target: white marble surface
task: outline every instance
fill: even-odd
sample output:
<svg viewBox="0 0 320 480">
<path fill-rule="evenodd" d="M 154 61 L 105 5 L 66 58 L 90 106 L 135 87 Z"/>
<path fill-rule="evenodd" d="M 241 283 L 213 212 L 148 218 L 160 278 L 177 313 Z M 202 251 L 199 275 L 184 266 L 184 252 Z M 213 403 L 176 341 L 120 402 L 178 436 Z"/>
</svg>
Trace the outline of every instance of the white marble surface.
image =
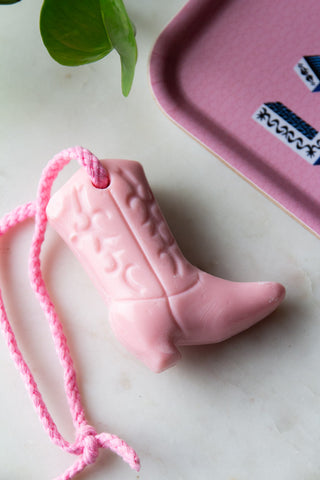
<svg viewBox="0 0 320 480">
<path fill-rule="evenodd" d="M 148 59 L 155 40 L 165 25 L 184 4 L 186 0 L 127 0 L 128 9 L 137 27 L 139 58 L 133 89 L 128 99 L 121 97 L 118 59 L 115 54 L 98 63 L 76 69 L 62 67 L 52 61 L 42 45 L 38 27 L 40 0 L 23 0 L 20 5 L 1 7 L 0 14 L 0 143 L 0 214 L 34 198 L 40 173 L 49 159 L 65 147 L 81 144 L 101 157 L 130 158 L 142 161 L 155 194 L 187 258 L 210 273 L 236 280 L 275 280 L 284 283 L 287 289 L 286 300 L 277 312 L 257 326 L 231 340 L 215 346 L 183 349 L 183 360 L 174 368 L 159 375 L 153 374 L 126 353 L 110 333 L 107 309 L 85 274 L 55 233 L 49 230 L 43 256 L 43 267 L 47 283 L 63 322 L 77 368 L 81 390 L 88 417 L 98 431 L 107 430 L 125 438 L 140 454 L 143 469 L 137 474 L 113 454 L 101 452 L 97 464 L 78 477 L 91 480 L 114 479 L 190 480 L 194 478 L 224 480 L 315 480 L 319 478 L 320 396 L 320 315 L 319 240 L 239 177 L 167 119 L 153 100 L 148 84 Z M 32 232 L 32 222 L 28 222 L 0 241 L 0 278 L 13 327 L 46 401 L 61 431 L 69 440 L 73 440 L 73 430 L 63 392 L 62 373 L 57 361 L 47 325 L 28 285 L 27 258 Z M 2 337 L 0 337 L 0 479 L 53 479 L 75 460 L 51 443 L 36 416 L 19 375 L 13 365 Z M 57 188 L 78 166 L 67 167 L 57 182 Z"/>
</svg>

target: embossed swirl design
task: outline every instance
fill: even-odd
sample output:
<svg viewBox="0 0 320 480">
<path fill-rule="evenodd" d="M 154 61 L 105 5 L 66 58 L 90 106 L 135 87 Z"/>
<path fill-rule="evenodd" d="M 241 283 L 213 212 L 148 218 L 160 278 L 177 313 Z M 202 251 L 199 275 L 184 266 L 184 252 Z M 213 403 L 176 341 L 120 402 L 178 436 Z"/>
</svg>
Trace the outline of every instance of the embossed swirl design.
<svg viewBox="0 0 320 480">
<path fill-rule="evenodd" d="M 147 285 L 142 280 L 143 276 L 139 274 L 140 265 L 135 265 L 127 261 L 124 248 L 122 248 L 123 242 L 119 233 L 111 233 L 115 230 L 112 226 L 114 220 L 111 212 L 100 208 L 93 208 L 88 197 L 86 189 L 83 186 L 78 189 L 74 187 L 71 198 L 74 215 L 72 227 L 73 231 L 70 237 L 71 242 L 76 243 L 82 243 L 87 246 L 89 245 L 98 256 L 105 274 L 115 276 L 128 287 L 132 291 L 143 295 L 147 289 Z"/>
</svg>

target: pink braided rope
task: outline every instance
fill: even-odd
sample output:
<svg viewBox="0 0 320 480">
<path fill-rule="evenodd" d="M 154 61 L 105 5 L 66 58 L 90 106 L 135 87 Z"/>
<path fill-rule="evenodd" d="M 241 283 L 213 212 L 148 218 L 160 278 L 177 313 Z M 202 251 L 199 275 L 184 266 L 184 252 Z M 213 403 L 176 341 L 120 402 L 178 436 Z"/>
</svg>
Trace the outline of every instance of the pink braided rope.
<svg viewBox="0 0 320 480">
<path fill-rule="evenodd" d="M 13 331 L 9 322 L 0 289 L 0 325 L 6 340 L 11 355 L 24 381 L 36 411 L 44 428 L 53 442 L 65 451 L 77 455 L 79 459 L 64 473 L 54 480 L 66 480 L 70 479 L 96 461 L 100 448 L 109 449 L 118 455 L 135 470 L 139 472 L 140 466 L 139 459 L 135 451 L 117 436 L 106 433 L 99 434 L 87 422 L 81 400 L 74 365 L 63 329 L 47 290 L 42 276 L 40 259 L 41 247 L 44 241 L 47 222 L 46 209 L 50 196 L 53 182 L 63 167 L 73 159 L 77 159 L 82 166 L 87 170 L 93 184 L 98 188 L 106 188 L 110 182 L 108 173 L 92 153 L 81 147 L 74 147 L 63 151 L 54 157 L 43 171 L 39 184 L 36 202 L 31 202 L 20 206 L 4 216 L 0 223 L 0 236 L 19 223 L 29 218 L 35 217 L 35 228 L 29 258 L 29 273 L 31 285 L 47 318 L 54 342 L 56 352 L 63 369 L 65 390 L 69 405 L 71 415 L 76 432 L 76 439 L 74 443 L 67 442 L 60 433 L 47 408 L 33 376 L 19 348 Z"/>
</svg>

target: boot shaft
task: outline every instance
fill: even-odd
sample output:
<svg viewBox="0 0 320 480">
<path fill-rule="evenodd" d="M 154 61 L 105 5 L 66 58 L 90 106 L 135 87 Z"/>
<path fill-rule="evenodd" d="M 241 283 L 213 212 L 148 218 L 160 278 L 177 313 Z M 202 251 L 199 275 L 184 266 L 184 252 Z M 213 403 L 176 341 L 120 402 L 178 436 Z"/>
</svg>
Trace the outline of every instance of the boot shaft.
<svg viewBox="0 0 320 480">
<path fill-rule="evenodd" d="M 108 189 L 99 189 L 93 186 L 85 171 L 81 169 L 52 197 L 46 210 L 50 222 L 77 256 L 106 300 L 111 301 L 158 298 L 177 294 L 190 288 L 197 280 L 197 271 L 183 256 L 155 200 L 147 181 L 142 167 L 138 162 L 122 160 L 110 160 L 101 162 L 107 168 L 111 180 Z"/>
</svg>

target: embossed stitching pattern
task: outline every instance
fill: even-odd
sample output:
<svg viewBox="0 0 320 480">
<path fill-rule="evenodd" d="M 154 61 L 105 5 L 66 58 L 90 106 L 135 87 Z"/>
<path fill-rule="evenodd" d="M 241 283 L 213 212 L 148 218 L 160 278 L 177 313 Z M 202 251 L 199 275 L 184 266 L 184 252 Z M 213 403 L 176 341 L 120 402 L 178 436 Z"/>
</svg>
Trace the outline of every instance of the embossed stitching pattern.
<svg viewBox="0 0 320 480">
<path fill-rule="evenodd" d="M 125 203 L 128 209 L 135 211 L 140 210 L 139 213 L 142 213 L 140 220 L 140 226 L 144 228 L 144 234 L 148 233 L 152 239 L 153 243 L 157 242 L 158 246 L 156 254 L 160 262 L 167 259 L 167 265 L 171 270 L 171 275 L 175 277 L 185 278 L 185 267 L 186 261 L 177 245 L 175 240 L 162 215 L 151 190 L 148 186 L 142 185 L 132 173 L 124 170 L 120 167 L 117 172 L 127 183 L 131 190 L 125 199 Z M 190 283 L 184 288 L 181 289 L 179 293 L 186 291 L 198 282 L 198 275 L 195 275 L 194 281 Z M 154 273 L 162 284 L 159 274 L 153 269 Z M 163 285 L 167 295 L 171 295 L 171 292 L 168 292 L 165 285 Z"/>
</svg>

